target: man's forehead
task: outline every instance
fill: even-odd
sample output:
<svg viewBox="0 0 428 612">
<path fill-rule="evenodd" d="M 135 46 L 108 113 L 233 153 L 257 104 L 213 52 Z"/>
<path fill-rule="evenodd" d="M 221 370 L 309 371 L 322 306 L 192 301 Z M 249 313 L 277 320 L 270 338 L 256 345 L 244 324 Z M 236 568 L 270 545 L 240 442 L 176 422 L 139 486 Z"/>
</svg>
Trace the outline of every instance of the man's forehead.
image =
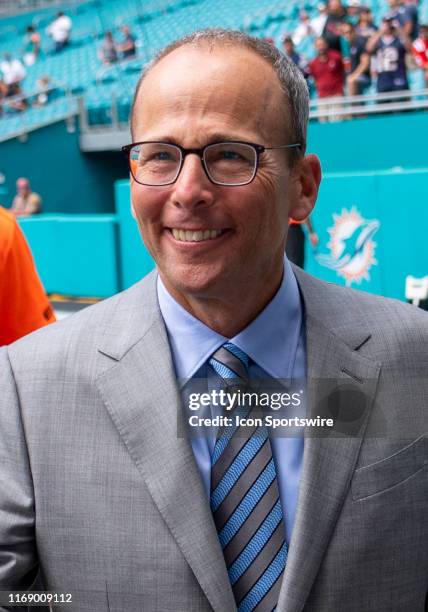
<svg viewBox="0 0 428 612">
<path fill-rule="evenodd" d="M 201 111 L 225 113 L 230 112 L 237 120 L 243 115 L 257 115 L 260 122 L 270 114 L 278 115 L 278 106 L 284 107 L 283 94 L 279 80 L 271 64 L 252 50 L 241 46 L 219 47 L 199 44 L 182 46 L 161 59 L 144 78 L 135 106 L 134 120 L 137 125 L 149 119 L 148 115 L 159 114 L 163 111 L 173 114 L 194 106 Z"/>
</svg>

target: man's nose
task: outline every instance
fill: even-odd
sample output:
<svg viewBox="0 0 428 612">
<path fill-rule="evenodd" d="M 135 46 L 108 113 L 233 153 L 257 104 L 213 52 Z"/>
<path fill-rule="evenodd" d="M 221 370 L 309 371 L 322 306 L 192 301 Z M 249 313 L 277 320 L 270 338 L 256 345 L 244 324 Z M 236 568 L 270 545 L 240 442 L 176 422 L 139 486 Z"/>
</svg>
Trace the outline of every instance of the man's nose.
<svg viewBox="0 0 428 612">
<path fill-rule="evenodd" d="M 179 176 L 174 184 L 173 201 L 176 206 L 183 206 L 187 207 L 209 205 L 213 202 L 215 185 L 209 180 L 205 172 L 201 158 L 196 154 L 188 154 L 185 158 Z"/>
</svg>

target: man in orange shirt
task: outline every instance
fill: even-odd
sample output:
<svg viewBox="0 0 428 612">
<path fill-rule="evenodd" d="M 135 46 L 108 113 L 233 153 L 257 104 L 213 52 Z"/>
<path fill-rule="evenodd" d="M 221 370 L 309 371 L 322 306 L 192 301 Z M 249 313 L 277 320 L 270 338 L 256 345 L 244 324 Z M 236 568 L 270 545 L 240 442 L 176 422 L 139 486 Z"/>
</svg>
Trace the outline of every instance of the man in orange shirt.
<svg viewBox="0 0 428 612">
<path fill-rule="evenodd" d="M 36 270 L 30 250 L 24 236 L 12 214 L 0 206 L 0 346 L 7 344 L 47 324 L 55 321 L 55 317 Z"/>
</svg>

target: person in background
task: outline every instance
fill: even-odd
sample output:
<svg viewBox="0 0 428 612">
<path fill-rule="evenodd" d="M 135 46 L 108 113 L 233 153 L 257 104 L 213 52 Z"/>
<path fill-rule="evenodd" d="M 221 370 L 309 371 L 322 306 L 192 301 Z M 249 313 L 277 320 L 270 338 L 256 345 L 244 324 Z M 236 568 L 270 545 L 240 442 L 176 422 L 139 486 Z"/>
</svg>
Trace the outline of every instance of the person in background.
<svg viewBox="0 0 428 612">
<path fill-rule="evenodd" d="M 17 193 L 12 202 L 11 212 L 16 216 L 25 217 L 23 216 L 28 216 L 41 212 L 41 199 L 39 195 L 32 191 L 28 178 L 22 177 L 16 181 Z"/>
<path fill-rule="evenodd" d="M 306 60 L 295 50 L 293 39 L 290 35 L 286 35 L 283 39 L 283 51 L 286 56 L 300 69 L 306 79 L 309 75 L 308 68 L 308 64 Z"/>
<path fill-rule="evenodd" d="M 327 17 L 322 35 L 322 36 L 327 42 L 329 48 L 340 53 L 341 51 L 341 32 L 342 26 L 345 21 L 347 16 L 347 12 L 344 6 L 342 5 L 341 0 L 329 0 L 327 7 Z"/>
<path fill-rule="evenodd" d="M 31 332 L 56 320 L 49 302 L 37 273 L 30 250 L 23 234 L 16 220 L 12 214 L 0 206 L 0 346 L 9 344 Z"/>
<path fill-rule="evenodd" d="M 361 8 L 360 0 L 348 0 L 346 9 L 347 13 L 347 21 L 353 25 L 357 25 L 360 16 Z"/>
<path fill-rule="evenodd" d="M 314 82 L 318 98 L 340 98 L 344 96 L 345 68 L 344 63 L 341 55 L 337 50 L 329 49 L 327 40 L 323 37 L 318 37 L 315 42 L 317 53 L 316 57 L 309 63 L 309 73 Z M 319 122 L 330 121 L 335 121 L 341 119 L 340 114 L 335 114 L 342 106 L 340 102 L 336 102 L 332 101 L 322 105 L 322 109 L 326 114 L 319 117 Z"/>
<path fill-rule="evenodd" d="M 34 96 L 32 104 L 33 107 L 40 107 L 45 105 L 49 102 L 50 92 L 52 93 L 52 89 L 51 80 L 48 75 L 42 75 L 37 81 L 36 86 L 37 84 L 38 93 Z"/>
<path fill-rule="evenodd" d="M 299 12 L 299 18 L 300 22 L 295 29 L 292 36 L 292 40 L 295 45 L 299 45 L 306 39 L 316 34 L 312 26 L 311 21 L 308 14 L 304 9 Z"/>
<path fill-rule="evenodd" d="M 32 25 L 31 25 L 26 28 L 26 34 L 24 38 L 24 61 L 27 66 L 33 65 L 37 59 L 40 53 L 41 39 L 40 35 Z"/>
<path fill-rule="evenodd" d="M 369 54 L 374 56 L 377 76 L 377 93 L 400 91 L 409 89 L 406 64 L 406 51 L 412 52 L 412 47 L 410 39 L 406 36 L 404 30 L 400 29 L 397 21 L 389 17 L 385 17 L 379 30 L 371 37 L 367 43 L 366 49 Z"/>
<path fill-rule="evenodd" d="M 102 62 L 107 65 L 115 63 L 118 61 L 118 56 L 116 44 L 111 31 L 106 31 L 103 42 L 99 52 L 99 57 Z"/>
<path fill-rule="evenodd" d="M 387 19 L 392 20 L 395 27 L 401 28 L 405 36 L 406 36 L 413 40 L 417 37 L 418 29 L 418 15 L 417 6 L 412 2 L 408 2 L 404 4 L 399 0 L 389 0 L 390 11 L 385 16 Z"/>
<path fill-rule="evenodd" d="M 317 4 L 318 15 L 311 19 L 310 24 L 315 36 L 321 36 L 325 26 L 328 17 L 327 8 L 327 4 L 323 3 Z"/>
<path fill-rule="evenodd" d="M 327 40 L 323 37 L 318 37 L 315 42 L 317 53 L 316 57 L 309 63 L 309 70 L 310 74 L 314 80 L 318 97 L 323 98 L 337 96 L 343 96 L 343 92 L 345 78 L 344 63 L 341 55 L 338 51 L 329 48 Z"/>
<path fill-rule="evenodd" d="M 117 49 L 121 54 L 122 59 L 126 59 L 134 57 L 136 54 L 136 40 L 135 36 L 131 33 L 130 29 L 127 25 L 123 25 L 120 29 L 123 36 L 123 42 L 117 45 Z"/>
<path fill-rule="evenodd" d="M 356 35 L 355 27 L 350 23 L 346 23 L 343 27 L 343 35 L 347 42 L 349 47 L 349 73 L 346 79 L 349 95 L 353 96 L 363 94 L 367 88 L 371 85 L 370 62 L 370 57 L 366 50 L 366 38 Z"/>
<path fill-rule="evenodd" d="M 7 112 L 21 112 L 26 110 L 28 106 L 27 102 L 24 96 L 22 96 L 22 90 L 21 85 L 26 75 L 26 70 L 21 61 L 17 58 L 13 58 L 10 53 L 5 53 L 3 62 L 0 65 L 0 69 L 3 74 L 2 84 L 1 88 L 3 97 L 5 98 L 4 109 Z"/>
<path fill-rule="evenodd" d="M 59 12 L 56 17 L 54 21 L 50 24 L 46 30 L 51 37 L 54 43 L 54 51 L 59 52 L 65 48 L 69 44 L 71 35 L 72 26 L 72 22 L 70 18 L 62 12 Z"/>
<path fill-rule="evenodd" d="M 418 0 L 403 0 L 403 8 L 408 20 L 410 20 L 412 24 L 411 30 L 409 35 L 412 40 L 416 39 L 419 33 L 420 26 L 419 25 Z"/>
<path fill-rule="evenodd" d="M 5 97 L 10 97 L 18 95 L 21 93 L 21 84 L 26 75 L 26 71 L 21 61 L 17 58 L 12 57 L 11 53 L 5 53 L 3 61 L 0 64 L 0 69 L 3 74 L 3 81 L 6 86 L 6 93 Z"/>
<path fill-rule="evenodd" d="M 367 40 L 377 31 L 377 27 L 373 22 L 373 16 L 370 8 L 366 7 L 361 7 L 359 18 L 356 28 L 356 32 L 358 36 L 361 36 Z"/>
<path fill-rule="evenodd" d="M 419 37 L 413 42 L 412 47 L 412 53 L 415 61 L 418 67 L 423 70 L 425 79 L 425 86 L 428 87 L 428 24 L 424 24 L 419 26 Z"/>
</svg>

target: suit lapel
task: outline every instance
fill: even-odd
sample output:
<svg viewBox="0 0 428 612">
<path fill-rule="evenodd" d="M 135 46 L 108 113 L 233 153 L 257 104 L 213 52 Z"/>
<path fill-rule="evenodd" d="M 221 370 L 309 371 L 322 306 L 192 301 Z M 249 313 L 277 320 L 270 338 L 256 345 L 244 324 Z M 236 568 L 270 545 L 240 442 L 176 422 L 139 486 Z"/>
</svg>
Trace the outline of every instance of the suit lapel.
<svg viewBox="0 0 428 612">
<path fill-rule="evenodd" d="M 278 604 L 278 611 L 297 612 L 302 610 L 309 595 L 332 535 L 348 490 L 375 394 L 380 369 L 380 365 L 360 355 L 352 346 L 358 346 L 368 339 L 367 331 L 355 334 L 351 341 L 351 346 L 325 326 L 325 321 L 331 320 L 334 326 L 334 307 L 323 300 L 321 284 L 315 297 L 301 273 L 296 273 L 302 293 L 306 312 L 307 368 L 309 414 L 335 418 L 333 431 L 316 434 L 311 430 L 305 432 L 304 453 L 295 523 L 289 548 L 289 552 Z M 320 310 L 316 308 L 316 299 L 324 304 Z M 331 314 L 329 318 L 322 315 L 322 308 Z M 321 313 L 321 320 L 315 315 Z"/>
<path fill-rule="evenodd" d="M 234 609 L 235 604 L 215 526 L 190 443 L 187 438 L 177 436 L 178 424 L 182 425 L 182 411 L 165 330 L 160 314 L 154 313 L 152 325 L 145 332 L 142 338 L 120 357 L 113 350 L 103 347 L 101 352 L 111 356 L 118 361 L 97 379 L 97 386 L 111 417 L 146 484 L 155 503 L 197 579 L 213 609 L 219 612 Z M 122 342 L 121 353 L 127 344 Z M 139 309 L 144 309 L 145 304 L 139 304 Z M 155 290 L 152 282 L 150 292 Z"/>
</svg>

